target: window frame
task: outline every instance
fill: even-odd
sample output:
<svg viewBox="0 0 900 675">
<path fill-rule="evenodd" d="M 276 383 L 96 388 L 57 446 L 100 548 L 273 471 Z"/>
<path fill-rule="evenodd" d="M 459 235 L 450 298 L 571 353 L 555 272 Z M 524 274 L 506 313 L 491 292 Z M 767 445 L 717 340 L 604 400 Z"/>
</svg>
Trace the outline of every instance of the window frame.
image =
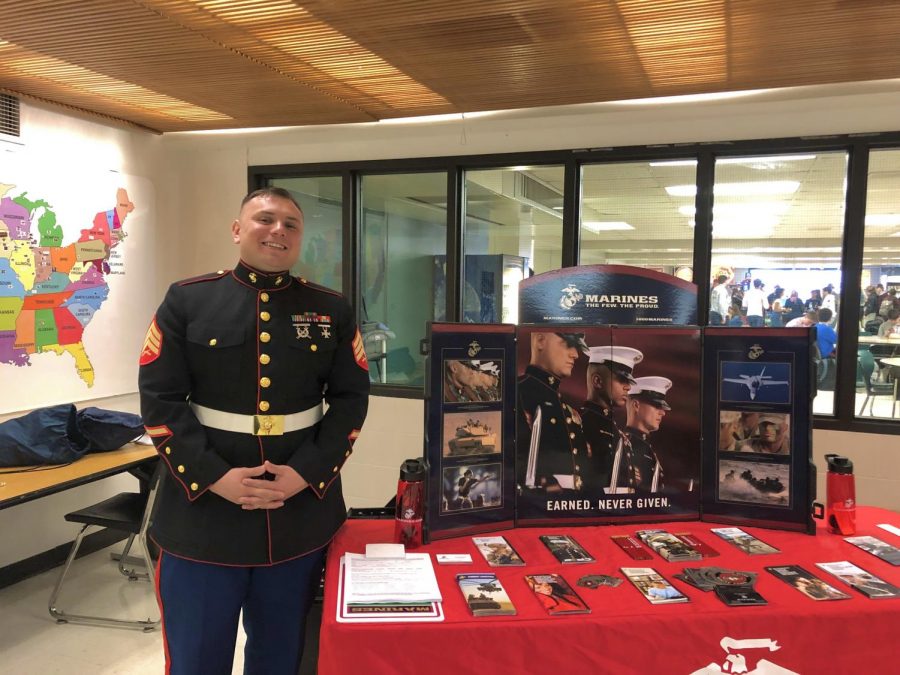
<svg viewBox="0 0 900 675">
<path fill-rule="evenodd" d="M 250 166 L 247 173 L 248 191 L 268 185 L 273 178 L 342 176 L 343 215 L 344 287 L 358 317 L 360 304 L 360 189 L 361 175 L 428 172 L 447 172 L 447 264 L 446 315 L 449 321 L 458 321 L 462 311 L 463 184 L 465 171 L 506 168 L 522 165 L 564 165 L 562 267 L 572 267 L 579 258 L 579 223 L 582 166 L 590 164 L 696 158 L 697 193 L 692 266 L 695 280 L 707 280 L 711 272 L 712 240 L 711 232 L 715 159 L 737 156 L 836 151 L 848 153 L 846 201 L 842 246 L 841 314 L 838 325 L 839 334 L 846 336 L 838 345 L 838 366 L 834 416 L 814 416 L 814 429 L 890 434 L 900 434 L 900 420 L 858 418 L 855 414 L 855 378 L 858 317 L 852 309 L 858 305 L 864 246 L 869 151 L 876 149 L 900 149 L 900 131 L 694 143 L 672 143 L 651 145 L 511 152 L 507 153 Z M 417 399 L 424 399 L 423 388 L 372 383 L 372 395 Z M 698 316 L 707 318 L 709 299 L 706 281 L 698 286 Z"/>
</svg>

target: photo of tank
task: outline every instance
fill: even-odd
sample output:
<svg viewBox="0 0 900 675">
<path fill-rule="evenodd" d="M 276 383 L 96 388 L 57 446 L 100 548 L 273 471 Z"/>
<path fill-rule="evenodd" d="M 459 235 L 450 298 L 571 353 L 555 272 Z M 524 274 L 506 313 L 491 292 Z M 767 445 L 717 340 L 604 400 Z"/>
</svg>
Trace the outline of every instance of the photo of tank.
<svg viewBox="0 0 900 675">
<path fill-rule="evenodd" d="M 456 413 L 446 413 L 444 417 L 443 457 L 454 457 L 500 453 L 502 447 L 501 438 L 501 427 L 502 415 L 501 411 L 468 411 Z"/>
</svg>

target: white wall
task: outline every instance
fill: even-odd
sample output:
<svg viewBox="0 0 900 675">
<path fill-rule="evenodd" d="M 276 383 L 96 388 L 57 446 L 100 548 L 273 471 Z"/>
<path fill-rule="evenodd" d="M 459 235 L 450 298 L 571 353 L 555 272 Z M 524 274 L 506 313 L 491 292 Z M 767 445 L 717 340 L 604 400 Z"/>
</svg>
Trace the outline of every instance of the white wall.
<svg viewBox="0 0 900 675">
<path fill-rule="evenodd" d="M 0 144 L 0 181 L 15 182 L 26 173 L 45 166 L 49 174 L 67 165 L 73 190 L 92 189 L 86 182 L 106 171 L 113 171 L 135 184 L 137 193 L 129 193 L 137 208 L 125 222 L 125 276 L 108 279 L 111 295 L 85 329 L 84 344 L 96 371 L 96 384 L 89 388 L 75 376 L 72 359 L 51 354 L 32 355 L 32 367 L 0 366 L 0 422 L 25 413 L 31 408 L 61 402 L 77 402 L 78 407 L 95 406 L 138 413 L 136 390 L 137 358 L 148 321 L 166 285 L 183 267 L 176 238 L 167 233 L 167 222 L 158 217 L 158 182 L 162 156 L 161 136 L 120 128 L 23 100 L 21 108 L 21 143 L 16 152 L 5 152 L 6 144 Z M 0 568 L 72 540 L 79 527 L 64 521 L 62 515 L 124 490 L 137 490 L 137 480 L 126 474 L 0 511 Z M 87 219 L 80 227 L 88 227 L 93 212 L 112 207 L 116 195 L 110 193 L 108 202 L 86 201 Z M 54 195 L 29 193 L 31 197 L 42 196 L 52 203 L 61 218 L 74 200 L 54 200 Z M 109 380 L 115 379 L 114 395 L 101 395 Z M 71 242 L 72 223 L 62 223 Z M 39 395 L 26 398 L 23 392 L 36 390 Z M 5 478 L 0 474 L 0 496 Z"/>
</svg>

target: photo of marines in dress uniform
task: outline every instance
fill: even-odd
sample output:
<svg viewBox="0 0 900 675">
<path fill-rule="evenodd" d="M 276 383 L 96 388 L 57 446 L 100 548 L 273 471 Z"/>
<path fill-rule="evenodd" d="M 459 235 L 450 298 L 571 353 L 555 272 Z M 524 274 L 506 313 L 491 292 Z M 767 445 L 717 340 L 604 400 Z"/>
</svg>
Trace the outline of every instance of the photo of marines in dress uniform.
<svg viewBox="0 0 900 675">
<path fill-rule="evenodd" d="M 580 354 L 588 352 L 582 333 L 535 332 L 530 335 L 531 345 L 530 363 L 518 380 L 517 392 L 517 442 L 520 448 L 527 447 L 528 452 L 520 451 L 519 485 L 527 489 L 540 489 L 550 494 L 575 493 L 583 488 L 582 472 L 587 456 L 587 445 L 583 434 L 581 417 L 575 409 L 563 401 L 559 389 L 561 380 L 570 375 Z"/>
<path fill-rule="evenodd" d="M 631 453 L 630 440 L 621 432 L 613 414 L 615 409 L 624 407 L 634 381 L 632 375 L 634 367 L 643 360 L 643 353 L 636 349 L 619 346 L 596 346 L 590 348 L 590 355 L 586 378 L 587 382 L 587 398 L 581 410 L 585 436 L 590 450 L 590 459 L 584 481 L 591 492 L 614 492 L 620 487 L 629 488 L 628 481 L 620 482 L 621 467 L 625 457 Z"/>
<path fill-rule="evenodd" d="M 626 434 L 630 441 L 630 453 L 626 450 L 624 467 L 625 479 L 628 486 L 642 491 L 657 492 L 663 489 L 663 471 L 662 466 L 649 440 L 649 435 L 658 430 L 667 412 L 671 411 L 671 407 L 666 400 L 666 394 L 672 386 L 672 381 L 667 378 L 658 376 L 637 377 L 628 397 Z"/>
</svg>

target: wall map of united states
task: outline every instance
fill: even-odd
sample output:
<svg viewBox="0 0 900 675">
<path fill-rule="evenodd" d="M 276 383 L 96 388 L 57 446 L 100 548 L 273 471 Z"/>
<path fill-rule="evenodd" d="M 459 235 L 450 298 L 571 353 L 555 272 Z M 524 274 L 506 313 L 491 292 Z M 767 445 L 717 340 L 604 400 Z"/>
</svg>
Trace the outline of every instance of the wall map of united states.
<svg viewBox="0 0 900 675">
<path fill-rule="evenodd" d="M 14 185 L 0 183 L 0 364 L 26 366 L 31 364 L 32 355 L 48 352 L 72 355 L 79 378 L 90 388 L 94 382 L 94 369 L 82 341 L 86 328 L 109 295 L 108 281 L 110 252 L 125 238 L 124 221 L 134 208 L 125 189 L 117 189 L 113 208 L 95 213 L 91 225 L 83 229 L 77 241 L 64 244 L 64 232 L 50 203 L 41 198 L 32 198 L 25 192 L 14 194 Z"/>
</svg>

